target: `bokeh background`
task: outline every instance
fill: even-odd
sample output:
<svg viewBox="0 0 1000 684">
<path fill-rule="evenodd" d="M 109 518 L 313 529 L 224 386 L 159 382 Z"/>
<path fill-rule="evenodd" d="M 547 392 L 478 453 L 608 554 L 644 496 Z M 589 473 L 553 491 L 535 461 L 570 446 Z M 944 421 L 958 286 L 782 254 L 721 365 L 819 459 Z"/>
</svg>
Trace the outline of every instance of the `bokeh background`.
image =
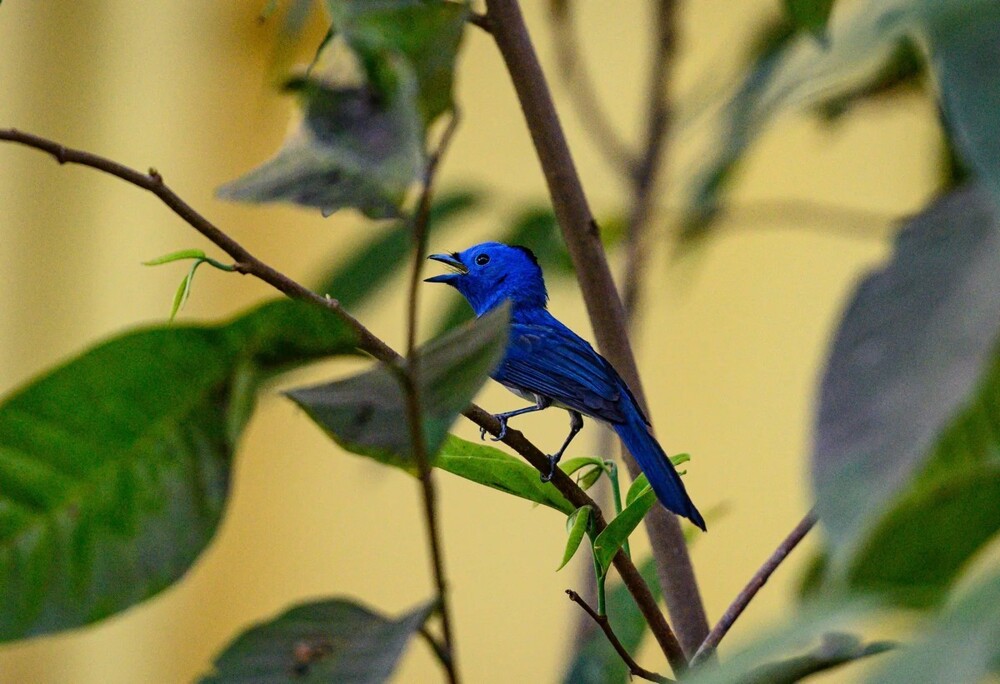
<svg viewBox="0 0 1000 684">
<path fill-rule="evenodd" d="M 914 94 L 878 106 L 862 105 L 832 127 L 807 116 L 785 118 L 756 145 L 732 197 L 734 210 L 718 234 L 677 259 L 669 220 L 683 199 L 679 189 L 705 134 L 694 113 L 723 92 L 745 57 L 757 26 L 781 10 L 778 0 L 711 1 L 682 3 L 678 54 L 671 86 L 677 108 L 650 276 L 635 342 L 654 421 L 667 451 L 693 454 L 686 481 L 701 510 L 727 507 L 692 551 L 711 620 L 716 619 L 747 578 L 809 507 L 808 456 L 815 382 L 831 332 L 854 279 L 884 256 L 895 218 L 920 207 L 934 187 L 941 154 L 933 103 Z M 291 207 L 233 205 L 214 199 L 213 189 L 266 159 L 280 145 L 294 107 L 274 89 L 273 58 L 278 26 L 256 20 L 265 1 L 6 0 L 0 7 L 0 127 L 15 126 L 143 168 L 154 165 L 180 194 L 259 256 L 299 280 L 312 280 L 378 227 L 350 214 L 329 218 Z M 188 681 L 209 668 L 211 657 L 241 629 L 303 599 L 346 594 L 393 615 L 427 598 L 432 591 L 416 480 L 340 451 L 275 390 L 264 397 L 238 456 L 228 514 L 215 540 L 179 585 L 119 616 L 83 630 L 0 647 L 0 682 L 103 684 Z M 144 268 L 139 262 L 179 248 L 210 246 L 151 196 L 95 171 L 60 167 L 38 152 L 0 144 L 0 390 L 4 395 L 59 361 L 127 327 L 163 322 L 185 265 Z M 458 634 L 459 661 L 468 682 L 556 681 L 563 668 L 577 613 L 562 591 L 580 584 L 580 564 L 556 573 L 565 535 L 560 515 L 441 474 L 441 512 Z M 439 189 L 474 187 L 486 193 L 486 205 L 430 245 L 434 251 L 458 249 L 494 236 L 522 206 L 546 201 L 543 179 L 507 75 L 490 37 L 470 28 L 461 57 L 456 90 L 464 120 L 440 174 Z M 640 127 L 650 16 L 646 1 L 579 2 L 579 27 L 588 67 L 611 118 L 635 141 Z M 603 162 L 556 81 L 553 89 L 590 202 L 599 215 L 619 212 L 626 201 L 619 179 Z M 206 269 L 200 272 L 182 320 L 218 320 L 274 294 L 259 282 Z M 728 643 L 748 639 L 787 612 L 813 538 L 789 560 L 737 624 Z M 403 279 L 356 315 L 397 348 L 403 336 Z M 579 293 L 565 281 L 552 291 L 552 310 L 583 335 L 590 332 Z M 438 681 L 437 669 L 423 643 L 414 643 L 397 672 L 398 682 Z M 557 444 L 565 432 L 565 416 L 547 413 L 519 423 L 539 445 Z M 545 68 L 554 64 L 543 1 L 522 3 Z M 490 410 L 510 409 L 519 400 L 493 385 L 478 400 Z M 428 286 L 422 301 L 427 318 L 458 295 Z M 298 376 L 298 381 L 346 373 L 351 367 L 339 362 Z M 597 432 L 591 428 L 574 448 L 576 456 L 593 451 Z M 653 648 L 639 658 L 648 667 L 662 667 Z M 304 43 L 319 41 L 323 26 L 315 20 Z M 852 682 L 850 668 L 826 679 Z"/>
</svg>

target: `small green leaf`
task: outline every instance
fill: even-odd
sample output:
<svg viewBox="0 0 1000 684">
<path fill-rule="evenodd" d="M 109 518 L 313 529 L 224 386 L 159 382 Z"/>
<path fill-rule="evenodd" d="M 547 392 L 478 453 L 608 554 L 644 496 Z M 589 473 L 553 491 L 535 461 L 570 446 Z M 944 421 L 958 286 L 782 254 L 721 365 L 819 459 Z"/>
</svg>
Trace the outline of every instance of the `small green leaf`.
<svg viewBox="0 0 1000 684">
<path fill-rule="evenodd" d="M 186 302 L 189 296 L 191 281 L 193 270 L 184 276 L 175 292 L 169 317 L 170 322 L 174 320 L 176 315 Z"/>
<path fill-rule="evenodd" d="M 605 529 L 598 535 L 593 544 L 595 558 L 601 570 L 602 575 L 607 573 L 614 557 L 626 542 L 631 534 L 657 501 L 655 492 L 649 489 L 624 508 L 620 514 L 610 521 Z"/>
<path fill-rule="evenodd" d="M 523 461 L 493 447 L 460 439 L 454 436 L 449 436 L 439 452 L 435 463 L 436 467 L 469 480 L 557 510 L 567 515 L 574 511 L 574 506 L 561 495 L 554 485 L 541 481 L 538 471 Z"/>
<path fill-rule="evenodd" d="M 576 480 L 580 488 L 586 491 L 596 483 L 605 472 L 605 468 L 603 465 L 599 467 L 593 467 Z"/>
<path fill-rule="evenodd" d="M 632 482 L 626 494 L 626 507 L 632 504 L 635 500 L 637 498 L 649 488 L 649 483 L 645 473 L 640 473 L 638 477 Z"/>
<path fill-rule="evenodd" d="M 167 254 L 142 263 L 147 266 L 161 265 L 175 261 L 187 259 L 204 259 L 208 257 L 203 250 L 197 249 L 186 249 Z"/>
<path fill-rule="evenodd" d="M 372 370 L 347 379 L 293 390 L 286 394 L 296 403 L 343 448 L 416 473 L 405 402 L 398 370 L 378 363 Z M 432 341 L 419 350 L 419 381 L 427 454 L 434 455 L 440 449 L 455 418 L 468 404 L 502 358 L 507 343 L 509 307 L 503 306 L 463 327 Z"/>
<path fill-rule="evenodd" d="M 277 372 L 323 356 L 356 352 L 354 333 L 332 313 L 304 303 L 285 300 L 261 306 L 222 326 L 168 326 L 129 332 L 101 343 L 0 401 L 0 640 L 17 639 L 84 625 L 120 611 L 154 595 L 181 578 L 212 538 L 227 501 L 232 458 L 261 382 Z"/>
<path fill-rule="evenodd" d="M 564 472 L 568 475 L 572 475 L 583 467 L 590 466 L 595 466 L 602 469 L 605 467 L 604 460 L 593 457 L 574 457 L 560 462 L 558 466 Z"/>
<path fill-rule="evenodd" d="M 588 505 L 580 508 L 573 512 L 567 519 L 567 525 L 568 537 L 562 561 L 557 570 L 561 570 L 572 558 L 576 553 L 580 546 L 583 539 L 586 534 L 590 523 L 592 508 Z"/>
<path fill-rule="evenodd" d="M 333 599 L 296 606 L 271 621 L 255 625 L 231 642 L 215 660 L 213 672 L 200 680 L 204 684 L 242 684 L 246 682 L 349 682 L 353 684 L 380 684 L 390 678 L 411 639 L 422 627 L 433 610 L 433 603 L 421 606 L 397 619 L 391 619 L 348 600 Z"/>
</svg>

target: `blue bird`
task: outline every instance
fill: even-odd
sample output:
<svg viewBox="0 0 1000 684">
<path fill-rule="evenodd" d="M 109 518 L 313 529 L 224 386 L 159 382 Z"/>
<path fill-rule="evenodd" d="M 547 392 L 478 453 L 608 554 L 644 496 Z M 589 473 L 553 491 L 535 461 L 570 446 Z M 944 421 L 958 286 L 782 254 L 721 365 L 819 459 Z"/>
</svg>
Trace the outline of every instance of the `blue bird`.
<svg viewBox="0 0 1000 684">
<path fill-rule="evenodd" d="M 559 451 L 549 457 L 550 472 L 541 479 L 549 481 L 561 456 L 582 427 L 584 415 L 607 423 L 618 435 L 644 472 L 658 498 L 667 509 L 690 520 L 702 530 L 707 529 L 704 520 L 687 493 L 679 475 L 651 432 L 649 423 L 629 388 L 608 361 L 595 351 L 592 346 L 551 315 L 546 308 L 548 297 L 541 269 L 533 253 L 524 247 L 487 242 L 458 253 L 432 255 L 427 257 L 453 268 L 452 272 L 428 278 L 424 282 L 445 283 L 454 287 L 465 297 L 478 318 L 506 301 L 512 302 L 510 336 L 505 355 L 492 377 L 517 395 L 534 402 L 533 406 L 496 414 L 501 426 L 500 439 L 504 436 L 509 418 L 555 406 L 568 410 L 570 417 L 570 431 Z"/>
</svg>

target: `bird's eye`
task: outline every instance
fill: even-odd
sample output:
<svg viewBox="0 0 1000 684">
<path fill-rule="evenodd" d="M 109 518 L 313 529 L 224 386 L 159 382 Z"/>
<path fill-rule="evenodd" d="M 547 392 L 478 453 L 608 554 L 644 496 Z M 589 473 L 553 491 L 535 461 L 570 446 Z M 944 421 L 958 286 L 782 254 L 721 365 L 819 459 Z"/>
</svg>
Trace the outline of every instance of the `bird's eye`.
<svg viewBox="0 0 1000 684">
<path fill-rule="evenodd" d="M 475 259 L 475 263 L 478 265 L 483 266 L 489 263 L 490 257 L 486 254 L 479 254 Z"/>
</svg>

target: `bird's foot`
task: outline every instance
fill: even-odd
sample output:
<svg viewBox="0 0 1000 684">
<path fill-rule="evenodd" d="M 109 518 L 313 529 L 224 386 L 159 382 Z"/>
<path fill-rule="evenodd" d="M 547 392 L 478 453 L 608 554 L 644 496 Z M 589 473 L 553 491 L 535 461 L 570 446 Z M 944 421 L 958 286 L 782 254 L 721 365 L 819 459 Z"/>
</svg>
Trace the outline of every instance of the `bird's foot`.
<svg viewBox="0 0 1000 684">
<path fill-rule="evenodd" d="M 490 439 L 495 442 L 503 440 L 507 433 L 507 417 L 502 415 L 495 415 L 494 417 L 500 422 L 500 429 L 499 434 L 495 437 L 491 435 Z M 486 428 L 480 427 L 480 437 L 483 442 L 485 440 L 487 432 Z"/>
<path fill-rule="evenodd" d="M 546 483 L 550 481 L 554 475 L 557 464 L 562 454 L 558 454 L 556 455 L 550 455 L 547 457 L 549 465 L 549 469 L 547 473 L 541 473 L 541 481 Z"/>
</svg>

